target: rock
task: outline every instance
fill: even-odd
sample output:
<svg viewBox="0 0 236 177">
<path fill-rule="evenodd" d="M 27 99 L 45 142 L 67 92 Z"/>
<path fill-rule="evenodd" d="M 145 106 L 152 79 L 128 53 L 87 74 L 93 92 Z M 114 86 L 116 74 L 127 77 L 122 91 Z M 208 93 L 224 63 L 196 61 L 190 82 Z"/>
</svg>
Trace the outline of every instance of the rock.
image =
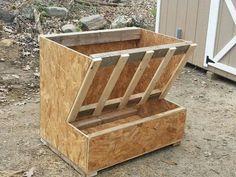
<svg viewBox="0 0 236 177">
<path fill-rule="evenodd" d="M 13 45 L 14 44 L 14 40 L 10 39 L 4 39 L 0 41 L 0 46 L 7 47 L 9 47 Z"/>
<path fill-rule="evenodd" d="M 72 24 L 67 24 L 63 26 L 62 25 L 62 30 L 64 33 L 75 32 L 76 32 L 76 27 Z"/>
<path fill-rule="evenodd" d="M 24 7 L 21 11 L 22 16 L 26 18 L 27 19 L 33 20 L 34 18 L 34 11 L 32 5 L 31 4 L 29 5 Z"/>
<path fill-rule="evenodd" d="M 5 59 L 4 58 L 0 58 L 0 62 L 5 62 Z"/>
<path fill-rule="evenodd" d="M 2 9 L 0 9 L 0 20 L 2 20 L 7 23 L 12 23 L 14 21 L 15 15 L 12 14 L 7 11 L 6 11 Z"/>
<path fill-rule="evenodd" d="M 40 73 L 39 72 L 35 72 L 33 75 L 37 78 L 41 77 L 40 76 Z"/>
<path fill-rule="evenodd" d="M 144 27 L 145 21 L 145 19 L 143 15 L 135 15 L 137 16 L 133 15 L 132 18 L 132 24 L 133 22 L 132 26 L 140 27 Z"/>
<path fill-rule="evenodd" d="M 129 25 L 131 21 L 131 19 L 130 19 L 126 16 L 117 16 L 119 17 L 115 18 L 111 25 L 111 28 L 121 28 L 129 26 Z"/>
<path fill-rule="evenodd" d="M 26 71 L 30 70 L 30 66 L 28 65 L 27 65 L 22 69 L 25 71 Z"/>
<path fill-rule="evenodd" d="M 80 23 L 82 24 L 82 29 L 85 30 L 92 30 L 103 29 L 107 23 L 107 22 L 103 16 L 99 15 L 91 15 L 93 16 L 84 17 L 80 19 Z"/>
<path fill-rule="evenodd" d="M 45 10 L 47 14 L 47 15 L 53 17 L 51 16 L 60 17 L 66 17 L 68 13 L 68 9 L 67 9 L 64 7 L 46 7 Z"/>
</svg>

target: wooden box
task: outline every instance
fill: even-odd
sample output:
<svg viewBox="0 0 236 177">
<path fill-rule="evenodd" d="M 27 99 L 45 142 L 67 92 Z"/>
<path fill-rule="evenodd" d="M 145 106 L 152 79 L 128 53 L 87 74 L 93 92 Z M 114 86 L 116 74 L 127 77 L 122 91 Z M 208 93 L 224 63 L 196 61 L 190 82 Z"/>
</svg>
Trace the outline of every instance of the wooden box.
<svg viewBox="0 0 236 177">
<path fill-rule="evenodd" d="M 183 136 L 186 114 L 186 109 L 169 101 L 164 99 L 173 82 L 178 75 L 195 48 L 196 44 L 138 28 L 123 28 L 125 29 L 106 30 L 76 33 L 40 36 L 40 59 L 41 115 L 40 132 L 42 139 L 48 146 L 76 169 L 89 176 L 102 169 L 166 146 L 180 142 Z"/>
</svg>

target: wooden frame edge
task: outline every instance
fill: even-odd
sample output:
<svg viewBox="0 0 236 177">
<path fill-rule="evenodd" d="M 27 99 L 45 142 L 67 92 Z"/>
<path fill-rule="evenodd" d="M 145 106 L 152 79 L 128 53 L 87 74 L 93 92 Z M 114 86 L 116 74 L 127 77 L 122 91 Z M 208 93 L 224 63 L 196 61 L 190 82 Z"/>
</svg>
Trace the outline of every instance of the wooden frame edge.
<svg viewBox="0 0 236 177">
<path fill-rule="evenodd" d="M 94 133 L 88 134 L 88 138 L 89 140 L 95 137 L 99 136 L 116 131 L 133 126 L 143 123 L 153 120 L 158 119 L 162 117 L 171 115 L 171 114 L 180 112 L 185 111 L 186 113 L 186 108 L 182 107 L 177 107 L 179 108 L 176 108 L 172 110 L 167 111 L 163 113 L 161 113 L 148 117 L 144 118 L 146 119 L 141 119 L 131 122 L 130 122 L 120 125 L 103 130 L 99 131 Z"/>
</svg>

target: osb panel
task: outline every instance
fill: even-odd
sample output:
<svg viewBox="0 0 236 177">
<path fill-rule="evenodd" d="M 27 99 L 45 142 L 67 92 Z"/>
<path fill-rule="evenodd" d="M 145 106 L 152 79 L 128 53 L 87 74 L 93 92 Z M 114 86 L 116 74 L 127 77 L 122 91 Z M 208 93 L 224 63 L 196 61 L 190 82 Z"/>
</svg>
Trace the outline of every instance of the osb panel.
<svg viewBox="0 0 236 177">
<path fill-rule="evenodd" d="M 185 116 L 185 111 L 181 111 L 183 112 L 174 113 L 171 115 L 160 118 L 144 123 L 133 126 L 95 137 L 90 140 L 89 149 L 89 166 L 88 164 L 89 171 L 95 171 L 122 162 L 126 160 L 157 149 L 178 141 L 180 141 L 183 136 L 184 130 Z"/>
<path fill-rule="evenodd" d="M 157 45 L 161 45 L 173 43 L 183 42 L 185 41 L 176 38 L 161 34 L 155 33 L 151 31 L 142 29 L 141 32 L 141 38 L 138 44 L 138 47 L 147 47 Z"/>
<path fill-rule="evenodd" d="M 163 99 L 162 100 L 158 100 L 158 98 L 154 98 L 150 99 L 144 104 L 139 107 L 137 115 L 131 116 L 114 121 L 107 123 L 84 129 L 81 131 L 84 132 L 86 134 L 90 134 L 96 132 L 117 126 L 130 122 L 141 119 L 147 117 L 164 112 L 177 108 L 178 106 L 174 104 Z"/>
<path fill-rule="evenodd" d="M 84 105 L 98 102 L 99 99 L 105 87 L 114 68 L 114 66 L 108 66 L 110 67 L 106 67 L 100 68 L 96 74 L 92 84 L 88 92 L 88 96 L 86 98 L 84 102 Z M 136 62 L 132 62 L 134 63 L 127 63 L 120 75 L 120 76 L 110 96 L 110 99 L 122 97 L 127 89 L 129 84 L 131 81 L 136 70 L 140 63 Z M 151 80 L 160 63 L 161 59 L 155 59 L 153 58 L 149 63 L 149 65 L 145 70 L 139 82 L 134 91 L 134 94 L 144 92 Z"/>
<path fill-rule="evenodd" d="M 120 119 L 107 123 L 103 124 L 88 128 L 82 130 L 82 132 L 86 133 L 84 134 L 89 134 L 103 130 L 110 128 L 115 127 L 119 125 L 125 124 L 126 123 L 135 121 L 141 119 L 141 117 L 137 115 L 133 115 L 135 116 L 131 116 L 124 118 Z"/>
<path fill-rule="evenodd" d="M 155 87 L 161 90 L 163 89 L 168 82 L 172 75 L 175 70 L 180 62 L 184 55 L 176 55 L 172 57 L 172 58 L 166 67 L 159 80 L 157 84 L 157 87 Z"/>
<path fill-rule="evenodd" d="M 69 125 L 66 121 L 68 115 L 87 70 L 89 66 L 90 62 L 85 56 L 80 55 L 73 51 L 54 42 L 44 38 L 41 38 L 40 43 L 40 81 L 41 93 L 40 91 L 41 99 L 41 112 L 40 133 L 43 138 L 44 139 L 66 156 L 77 165 L 86 171 L 87 167 L 87 141 L 85 136 L 84 136 Z"/>
<path fill-rule="evenodd" d="M 100 53 L 115 51 L 119 50 L 123 50 L 135 48 L 137 47 L 137 41 L 139 40 L 128 40 L 130 41 L 125 41 L 113 42 L 100 44 L 84 45 L 77 46 L 71 47 L 73 49 L 77 51 L 86 55 L 88 55 Z"/>
</svg>

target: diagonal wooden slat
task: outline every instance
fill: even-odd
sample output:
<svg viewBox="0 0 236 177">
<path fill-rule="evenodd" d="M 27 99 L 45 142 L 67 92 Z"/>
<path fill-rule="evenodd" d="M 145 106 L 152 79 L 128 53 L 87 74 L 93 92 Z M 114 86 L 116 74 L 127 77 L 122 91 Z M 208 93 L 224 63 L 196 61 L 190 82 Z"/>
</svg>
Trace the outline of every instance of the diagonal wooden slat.
<svg viewBox="0 0 236 177">
<path fill-rule="evenodd" d="M 125 107 L 128 102 L 129 98 L 132 94 L 138 83 L 143 73 L 148 65 L 150 60 L 152 57 L 154 53 L 154 51 L 147 51 L 144 56 L 137 69 L 124 95 L 123 98 L 122 98 L 118 108 L 121 109 Z"/>
<path fill-rule="evenodd" d="M 98 59 L 93 59 L 93 60 L 90 65 L 88 71 L 86 75 L 79 91 L 77 95 L 71 110 L 68 117 L 67 121 L 69 122 L 73 122 L 76 118 L 81 106 L 82 106 L 83 102 L 86 97 L 88 91 L 95 75 L 100 65 L 102 60 L 101 58 L 96 58 Z"/>
<path fill-rule="evenodd" d="M 110 77 L 102 94 L 99 100 L 96 108 L 93 114 L 94 116 L 100 115 L 103 109 L 105 104 L 109 97 L 123 69 L 128 60 L 129 56 L 129 54 L 125 54 L 121 55 Z"/>
<path fill-rule="evenodd" d="M 162 92 L 159 98 L 162 99 L 166 96 L 172 85 L 174 81 L 180 73 L 183 68 L 185 65 L 190 56 L 192 55 L 197 45 L 198 44 L 191 44 L 185 55 L 183 56 L 180 62 L 177 67 L 176 67 L 174 72 L 172 74 L 171 78 L 170 78 L 162 91 Z"/>
<path fill-rule="evenodd" d="M 154 75 L 151 81 L 146 89 L 144 94 L 142 98 L 139 103 L 140 104 L 141 104 L 145 103 L 148 99 L 152 91 L 155 87 L 163 72 L 166 67 L 174 54 L 176 50 L 176 49 L 177 48 L 173 47 L 169 49 L 166 55 L 163 59 L 157 70 Z"/>
</svg>

